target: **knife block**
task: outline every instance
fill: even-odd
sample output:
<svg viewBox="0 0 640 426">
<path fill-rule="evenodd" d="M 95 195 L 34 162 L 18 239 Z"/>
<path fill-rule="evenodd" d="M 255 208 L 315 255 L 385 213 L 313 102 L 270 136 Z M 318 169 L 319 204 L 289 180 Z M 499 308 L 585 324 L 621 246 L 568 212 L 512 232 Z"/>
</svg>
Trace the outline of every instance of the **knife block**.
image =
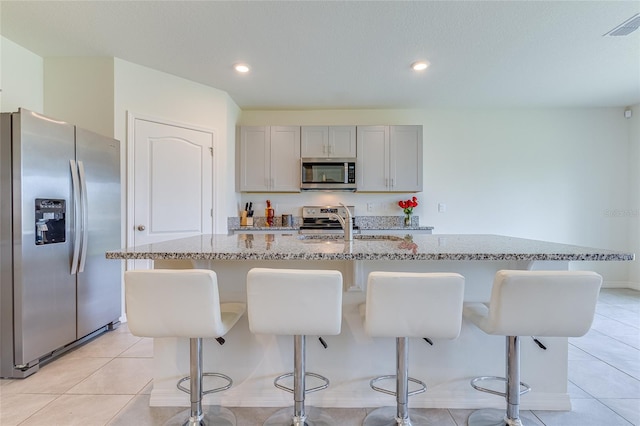
<svg viewBox="0 0 640 426">
<path fill-rule="evenodd" d="M 240 225 L 243 226 L 253 226 L 253 217 L 248 217 L 247 215 L 247 211 L 243 211 L 242 213 L 241 211 Z"/>
</svg>

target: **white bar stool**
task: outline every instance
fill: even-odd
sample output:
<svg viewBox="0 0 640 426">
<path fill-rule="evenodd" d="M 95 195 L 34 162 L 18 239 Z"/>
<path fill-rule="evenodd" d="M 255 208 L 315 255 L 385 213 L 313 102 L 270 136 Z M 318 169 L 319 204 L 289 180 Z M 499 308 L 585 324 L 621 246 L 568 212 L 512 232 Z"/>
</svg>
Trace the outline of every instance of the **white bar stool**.
<svg viewBox="0 0 640 426">
<path fill-rule="evenodd" d="M 373 389 L 396 397 L 396 407 L 381 407 L 371 412 L 364 420 L 364 426 L 418 426 L 435 424 L 425 417 L 408 408 L 408 397 L 426 391 L 426 385 L 421 381 L 408 376 L 409 337 L 441 339 L 454 339 L 458 337 L 461 327 L 465 280 L 462 275 L 454 273 L 423 273 L 371 272 L 368 277 L 366 300 L 366 304 L 359 307 L 364 315 L 365 332 L 371 337 L 396 337 L 396 374 L 377 377 L 370 381 L 370 385 Z M 395 391 L 388 390 L 374 385 L 379 381 L 393 378 L 397 381 Z M 420 385 L 419 389 L 409 392 L 409 380 Z"/>
<path fill-rule="evenodd" d="M 202 338 L 216 338 L 222 345 L 223 337 L 235 324 L 245 312 L 247 306 L 242 303 L 220 303 L 216 273 L 210 270 L 188 269 L 184 270 L 146 270 L 125 272 L 125 300 L 128 325 L 132 335 L 157 338 L 168 337 L 186 337 L 190 339 L 190 376 L 180 380 L 177 385 L 180 390 L 190 393 L 191 406 L 188 412 L 180 412 L 166 423 L 193 426 L 218 425 L 236 425 L 235 417 L 230 410 L 220 407 L 212 407 L 204 414 L 202 407 L 203 395 L 228 389 L 232 386 L 232 381 L 228 376 L 217 373 L 202 373 Z M 203 391 L 202 386 L 203 376 L 214 376 L 227 382 L 225 386 Z M 190 378 L 190 390 L 181 385 Z"/>
<path fill-rule="evenodd" d="M 503 270 L 496 273 L 492 289 L 490 304 L 475 303 L 465 304 L 463 315 L 487 334 L 506 336 L 506 377 L 485 376 L 474 378 L 471 382 L 472 387 L 478 390 L 505 397 L 507 402 L 506 416 L 504 410 L 486 409 L 473 412 L 468 419 L 468 426 L 498 426 L 502 425 L 517 426 L 524 425 L 519 412 L 520 396 L 531 389 L 528 385 L 520 381 L 520 336 L 579 337 L 587 333 L 593 321 L 597 300 L 603 277 L 593 272 L 583 271 L 541 271 Z M 505 381 L 505 392 L 500 392 L 480 386 L 478 383 L 487 380 Z M 536 424 L 532 419 L 523 418 L 527 424 Z"/>
<path fill-rule="evenodd" d="M 342 275 L 339 271 L 253 268 L 247 274 L 247 295 L 249 327 L 252 333 L 259 333 L 294 336 L 294 371 L 277 377 L 273 382 L 277 388 L 293 393 L 294 399 L 294 409 L 286 408 L 278 411 L 265 421 L 264 425 L 309 426 L 330 425 L 334 424 L 333 420 L 321 410 L 316 408 L 305 409 L 305 394 L 327 388 L 330 380 L 317 374 L 306 372 L 305 339 L 306 335 L 336 335 L 340 333 L 342 313 Z M 307 375 L 323 380 L 324 384 L 307 389 L 305 381 Z M 293 388 L 289 388 L 278 383 L 281 379 L 293 376 Z"/>
</svg>

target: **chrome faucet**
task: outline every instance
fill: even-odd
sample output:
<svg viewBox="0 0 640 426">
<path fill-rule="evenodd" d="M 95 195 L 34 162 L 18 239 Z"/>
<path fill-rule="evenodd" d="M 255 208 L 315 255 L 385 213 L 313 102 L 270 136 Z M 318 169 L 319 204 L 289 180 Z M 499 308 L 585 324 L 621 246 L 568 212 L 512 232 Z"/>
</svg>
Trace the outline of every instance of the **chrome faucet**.
<svg viewBox="0 0 640 426">
<path fill-rule="evenodd" d="M 338 203 L 345 208 L 346 215 L 346 219 L 340 215 L 333 213 L 329 213 L 329 217 L 337 219 L 343 229 L 344 233 L 344 241 L 353 241 L 353 227 L 352 229 L 353 221 L 352 216 L 350 211 L 348 207 L 342 203 Z"/>
</svg>

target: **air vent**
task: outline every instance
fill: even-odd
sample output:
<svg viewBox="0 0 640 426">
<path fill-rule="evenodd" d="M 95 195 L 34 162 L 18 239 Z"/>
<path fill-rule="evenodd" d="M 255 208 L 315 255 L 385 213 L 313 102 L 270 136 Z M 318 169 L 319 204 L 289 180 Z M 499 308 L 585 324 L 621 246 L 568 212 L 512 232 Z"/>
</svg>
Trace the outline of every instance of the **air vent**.
<svg viewBox="0 0 640 426">
<path fill-rule="evenodd" d="M 636 31 L 640 26 L 640 13 L 633 16 L 626 21 L 616 27 L 610 31 L 604 34 L 603 36 L 624 36 L 628 35 L 634 31 Z"/>
</svg>

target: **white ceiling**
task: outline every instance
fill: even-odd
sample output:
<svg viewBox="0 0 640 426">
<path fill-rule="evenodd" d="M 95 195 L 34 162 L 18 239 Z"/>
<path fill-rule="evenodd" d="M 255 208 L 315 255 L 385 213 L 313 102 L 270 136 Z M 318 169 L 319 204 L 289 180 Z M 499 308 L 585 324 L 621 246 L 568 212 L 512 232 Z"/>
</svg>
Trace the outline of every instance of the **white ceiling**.
<svg viewBox="0 0 640 426">
<path fill-rule="evenodd" d="M 640 103 L 640 29 L 627 36 L 602 36 L 640 11 L 640 1 L 314 1 L 4 1 L 0 2 L 1 35 L 41 56 L 113 56 L 226 91 L 242 109 L 290 109 L 477 107 L 593 107 L 627 106 Z M 420 58 L 431 62 L 431 67 L 417 75 L 409 65 Z M 237 75 L 231 66 L 238 61 L 246 62 L 253 68 L 248 75 Z"/>
</svg>

